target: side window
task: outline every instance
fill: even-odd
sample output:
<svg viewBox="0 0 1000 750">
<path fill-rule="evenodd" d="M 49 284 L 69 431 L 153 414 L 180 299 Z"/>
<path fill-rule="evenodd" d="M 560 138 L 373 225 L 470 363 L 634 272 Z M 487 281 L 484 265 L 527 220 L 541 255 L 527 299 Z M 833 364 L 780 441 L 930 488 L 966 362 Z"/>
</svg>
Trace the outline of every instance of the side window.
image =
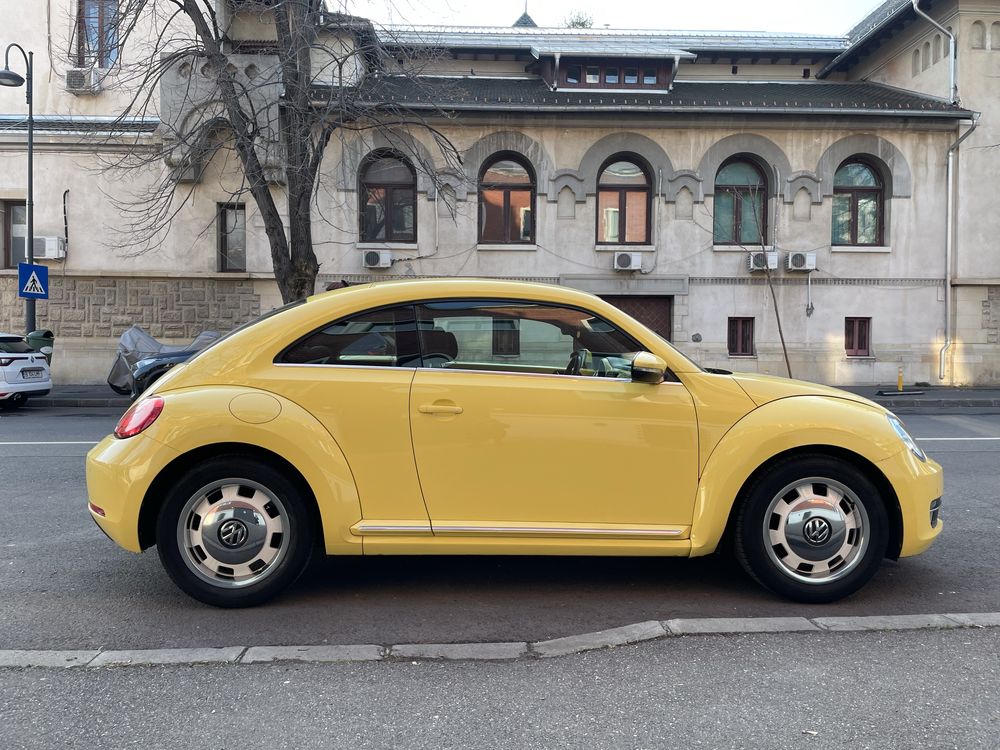
<svg viewBox="0 0 1000 750">
<path fill-rule="evenodd" d="M 463 300 L 429 303 L 417 306 L 417 323 L 424 367 L 551 374 L 578 374 L 622 378 L 629 378 L 632 357 L 643 348 L 627 335 L 605 321 L 585 311 L 524 301 Z"/>
<path fill-rule="evenodd" d="M 337 321 L 307 336 L 287 349 L 279 358 L 280 363 L 347 366 L 414 367 L 419 366 L 420 359 L 412 307 L 407 306 L 367 312 Z"/>
</svg>

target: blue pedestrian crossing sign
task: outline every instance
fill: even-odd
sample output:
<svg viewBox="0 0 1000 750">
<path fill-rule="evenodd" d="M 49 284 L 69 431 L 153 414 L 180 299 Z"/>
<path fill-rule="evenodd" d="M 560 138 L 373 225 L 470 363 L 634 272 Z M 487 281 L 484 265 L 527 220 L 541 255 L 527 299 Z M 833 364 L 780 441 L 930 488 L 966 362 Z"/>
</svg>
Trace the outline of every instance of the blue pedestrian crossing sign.
<svg viewBox="0 0 1000 750">
<path fill-rule="evenodd" d="M 23 298 L 48 299 L 48 267 L 43 265 L 23 263 L 18 263 L 18 296 Z"/>
</svg>

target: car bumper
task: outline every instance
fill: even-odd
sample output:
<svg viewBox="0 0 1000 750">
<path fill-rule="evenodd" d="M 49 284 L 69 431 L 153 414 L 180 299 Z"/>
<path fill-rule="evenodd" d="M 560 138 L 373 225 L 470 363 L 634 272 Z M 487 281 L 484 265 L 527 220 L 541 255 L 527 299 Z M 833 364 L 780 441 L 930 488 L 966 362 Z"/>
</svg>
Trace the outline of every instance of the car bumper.
<svg viewBox="0 0 1000 750">
<path fill-rule="evenodd" d="M 939 513 L 935 515 L 935 523 L 931 523 L 933 502 L 942 500 L 943 490 L 943 472 L 941 466 L 931 459 L 920 461 L 908 450 L 904 450 L 897 455 L 880 462 L 879 466 L 891 483 L 898 499 L 902 518 L 902 540 L 900 557 L 917 555 L 927 549 L 944 527 Z"/>
<path fill-rule="evenodd" d="M 14 383 L 9 383 L 4 381 L 0 381 L 0 401 L 11 398 L 16 394 L 21 394 L 30 397 L 39 397 L 47 395 L 51 390 L 52 385 L 51 380 L 31 380 Z"/>
<path fill-rule="evenodd" d="M 159 442 L 141 435 L 121 440 L 109 435 L 88 452 L 86 466 L 86 475 L 89 512 L 100 528 L 114 541 L 127 550 L 138 552 L 142 549 L 139 538 L 139 513 L 151 480 L 159 474 L 160 470 L 177 456 L 176 452 Z"/>
</svg>

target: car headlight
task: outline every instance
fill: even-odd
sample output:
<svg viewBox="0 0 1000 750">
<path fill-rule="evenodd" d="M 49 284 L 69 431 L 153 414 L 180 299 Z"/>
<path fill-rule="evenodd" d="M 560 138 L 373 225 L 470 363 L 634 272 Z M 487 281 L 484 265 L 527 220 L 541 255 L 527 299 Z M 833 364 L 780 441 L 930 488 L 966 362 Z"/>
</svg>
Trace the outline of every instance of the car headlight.
<svg viewBox="0 0 1000 750">
<path fill-rule="evenodd" d="M 921 461 L 926 461 L 927 458 L 925 454 L 905 428 L 901 420 L 890 412 L 886 417 L 893 429 L 907 448 Z"/>
</svg>

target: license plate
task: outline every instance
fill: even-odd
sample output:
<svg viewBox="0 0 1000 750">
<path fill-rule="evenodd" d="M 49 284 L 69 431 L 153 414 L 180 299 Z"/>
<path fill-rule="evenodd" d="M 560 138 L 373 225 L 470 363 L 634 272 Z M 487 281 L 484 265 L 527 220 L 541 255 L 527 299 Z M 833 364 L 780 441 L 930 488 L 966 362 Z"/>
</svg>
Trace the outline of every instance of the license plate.
<svg viewBox="0 0 1000 750">
<path fill-rule="evenodd" d="M 45 371 L 41 368 L 26 368 L 21 371 L 23 379 L 42 379 Z"/>
</svg>

